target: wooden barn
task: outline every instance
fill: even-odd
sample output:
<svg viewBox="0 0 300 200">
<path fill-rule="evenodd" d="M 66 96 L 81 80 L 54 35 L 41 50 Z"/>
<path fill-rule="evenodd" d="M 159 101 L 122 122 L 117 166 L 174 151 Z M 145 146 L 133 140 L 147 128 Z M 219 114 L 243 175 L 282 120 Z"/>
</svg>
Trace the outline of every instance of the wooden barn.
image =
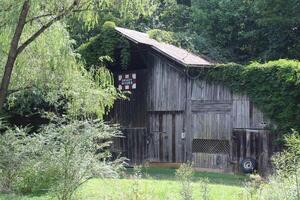
<svg viewBox="0 0 300 200">
<path fill-rule="evenodd" d="M 117 32 L 130 41 L 131 63 L 125 71 L 120 68 L 114 70 L 116 88 L 117 87 L 121 90 L 131 92 L 128 100 L 118 100 L 115 104 L 111 117 L 114 122 L 120 124 L 124 134 L 124 138 L 117 139 L 114 144 L 114 151 L 119 152 L 130 159 L 130 164 L 141 164 L 145 162 L 156 163 L 181 163 L 189 161 L 193 162 L 195 168 L 208 171 L 234 172 L 239 171 L 239 163 L 246 158 L 252 158 L 257 162 L 259 171 L 267 171 L 270 155 L 272 151 L 271 138 L 267 128 L 270 122 L 252 103 L 246 95 L 236 94 L 221 84 L 212 84 L 190 75 L 189 70 L 195 68 L 201 70 L 215 65 L 211 62 L 204 58 L 177 47 L 150 39 L 147 34 L 123 28 L 116 28 Z"/>
</svg>

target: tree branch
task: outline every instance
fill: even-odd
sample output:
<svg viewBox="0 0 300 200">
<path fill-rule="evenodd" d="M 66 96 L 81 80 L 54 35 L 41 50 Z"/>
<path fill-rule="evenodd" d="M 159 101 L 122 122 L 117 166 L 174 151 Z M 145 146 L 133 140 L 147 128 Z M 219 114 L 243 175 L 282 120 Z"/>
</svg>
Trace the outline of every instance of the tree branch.
<svg viewBox="0 0 300 200">
<path fill-rule="evenodd" d="M 51 20 L 46 24 L 44 25 L 36 32 L 27 40 L 18 48 L 17 53 L 18 55 L 31 43 L 37 38 L 53 24 L 58 21 L 60 20 L 67 15 L 72 12 L 72 11 L 77 5 L 77 1 L 75 0 L 73 4 L 66 10 L 61 13 Z"/>
<path fill-rule="evenodd" d="M 26 23 L 29 23 L 38 19 L 45 17 L 54 16 L 54 14 L 49 14 L 51 13 L 47 14 L 46 14 L 34 17 L 26 21 Z"/>
<path fill-rule="evenodd" d="M 33 88 L 36 86 L 26 86 L 28 87 L 21 88 L 10 90 L 9 90 L 7 95 L 11 95 L 11 94 L 19 92 L 24 90 L 28 90 Z"/>
<path fill-rule="evenodd" d="M 6 12 L 12 10 L 13 6 L 11 3 L 10 5 L 9 5 L 5 8 L 0 9 L 0 12 Z"/>
<path fill-rule="evenodd" d="M 28 15 L 30 8 L 30 0 L 24 0 L 23 4 L 19 18 L 11 43 L 7 60 L 4 69 L 4 71 L 1 83 L 0 92 L 0 112 L 2 112 L 3 108 L 6 98 L 6 96 L 10 82 L 11 77 L 13 68 L 18 54 L 17 52 L 18 48 L 18 45 L 24 29 L 26 19 Z"/>
<path fill-rule="evenodd" d="M 0 28 L 1 28 L 7 25 L 6 21 L 5 23 L 4 21 L 1 25 L 0 23 Z"/>
</svg>

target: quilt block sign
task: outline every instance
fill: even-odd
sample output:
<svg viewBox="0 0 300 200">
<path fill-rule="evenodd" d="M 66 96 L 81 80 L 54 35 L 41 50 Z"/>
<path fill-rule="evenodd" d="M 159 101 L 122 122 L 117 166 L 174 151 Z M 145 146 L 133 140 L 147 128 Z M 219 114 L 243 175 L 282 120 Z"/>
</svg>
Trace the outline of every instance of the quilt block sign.
<svg viewBox="0 0 300 200">
<path fill-rule="evenodd" d="M 122 74 L 118 75 L 118 89 L 121 90 L 132 90 L 136 89 L 137 86 L 136 81 L 136 73 L 130 73 L 126 74 Z"/>
</svg>

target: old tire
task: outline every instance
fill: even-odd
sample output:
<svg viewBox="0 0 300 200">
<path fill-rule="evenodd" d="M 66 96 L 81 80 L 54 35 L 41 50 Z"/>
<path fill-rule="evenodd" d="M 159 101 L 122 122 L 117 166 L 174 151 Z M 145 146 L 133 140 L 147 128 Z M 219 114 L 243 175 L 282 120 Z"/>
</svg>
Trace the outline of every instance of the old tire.
<svg viewBox="0 0 300 200">
<path fill-rule="evenodd" d="M 241 168 L 242 171 L 247 174 L 252 173 L 256 170 L 257 164 L 255 159 L 251 158 L 246 158 L 242 160 L 240 164 Z"/>
</svg>

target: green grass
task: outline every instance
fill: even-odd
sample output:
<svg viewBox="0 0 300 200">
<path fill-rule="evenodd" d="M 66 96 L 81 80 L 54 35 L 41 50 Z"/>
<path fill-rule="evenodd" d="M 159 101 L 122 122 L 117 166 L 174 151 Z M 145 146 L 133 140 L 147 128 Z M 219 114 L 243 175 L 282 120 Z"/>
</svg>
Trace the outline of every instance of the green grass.
<svg viewBox="0 0 300 200">
<path fill-rule="evenodd" d="M 149 168 L 145 169 L 142 169 L 143 175 L 140 179 L 133 179 L 133 169 L 128 169 L 122 179 L 93 179 L 89 181 L 80 188 L 77 193 L 78 197 L 82 199 L 92 200 L 107 199 L 119 200 L 128 199 L 128 196 L 132 195 L 133 193 L 141 197 L 147 197 L 147 199 L 162 200 L 168 199 L 173 200 L 180 199 L 179 193 L 180 191 L 180 183 L 175 178 L 175 169 L 155 168 Z M 211 200 L 225 200 L 240 199 L 244 191 L 243 184 L 247 178 L 244 176 L 214 173 L 195 172 L 192 185 L 193 189 L 193 195 L 195 199 L 201 199 L 201 194 L 200 190 L 201 186 L 200 180 L 206 177 L 209 181 L 209 195 Z M 15 196 L 0 195 L 0 200 L 4 200 L 8 199 L 15 200 L 46 200 L 51 199 L 48 195 L 40 196 L 27 196 L 23 197 Z"/>
</svg>

